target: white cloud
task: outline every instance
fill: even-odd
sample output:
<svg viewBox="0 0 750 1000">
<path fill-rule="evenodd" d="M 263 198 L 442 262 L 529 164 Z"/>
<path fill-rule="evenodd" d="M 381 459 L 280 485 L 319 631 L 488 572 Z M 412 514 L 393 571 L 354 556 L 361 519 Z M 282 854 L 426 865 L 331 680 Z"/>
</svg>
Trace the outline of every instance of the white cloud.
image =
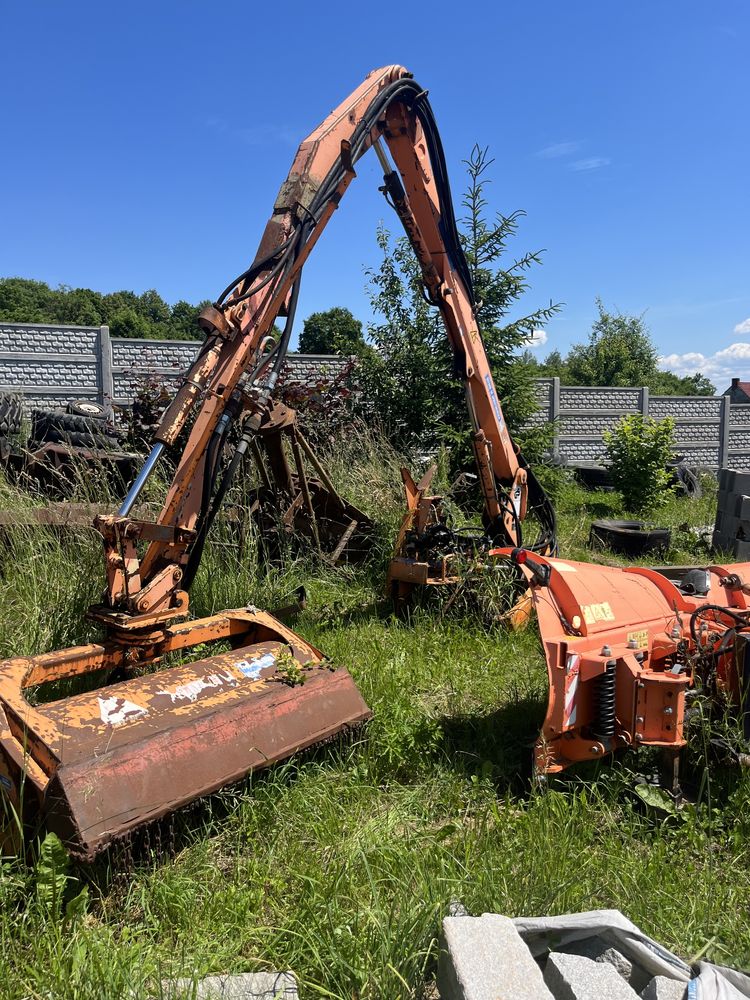
<svg viewBox="0 0 750 1000">
<path fill-rule="evenodd" d="M 735 326 L 733 332 L 738 335 L 750 334 L 750 317 Z"/>
<path fill-rule="evenodd" d="M 592 157 L 584 159 L 578 160 L 570 164 L 570 169 L 577 171 L 590 171 L 595 170 L 610 164 L 610 159 L 603 157 Z"/>
<path fill-rule="evenodd" d="M 528 345 L 531 349 L 534 349 L 542 346 L 546 344 L 548 340 L 548 336 L 545 330 L 540 328 L 533 330 Z"/>
<path fill-rule="evenodd" d="M 558 158 L 571 155 L 577 151 L 580 147 L 581 143 L 577 141 L 564 141 L 552 144 L 538 151 L 536 155 L 541 158 L 550 159 Z"/>
<path fill-rule="evenodd" d="M 680 376 L 689 375 L 700 372 L 710 378 L 720 393 L 730 383 L 732 376 L 750 381 L 750 342 L 736 342 L 710 356 L 697 352 L 675 353 L 659 358 L 660 368 L 673 371 Z"/>
</svg>

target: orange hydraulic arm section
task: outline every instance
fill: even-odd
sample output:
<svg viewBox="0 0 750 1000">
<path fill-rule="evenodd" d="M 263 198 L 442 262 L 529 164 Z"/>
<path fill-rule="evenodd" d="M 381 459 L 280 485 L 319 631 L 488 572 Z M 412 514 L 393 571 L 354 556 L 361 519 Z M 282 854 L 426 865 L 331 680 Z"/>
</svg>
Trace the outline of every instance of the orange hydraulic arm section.
<svg viewBox="0 0 750 1000">
<path fill-rule="evenodd" d="M 99 519 L 107 560 L 108 588 L 104 604 L 91 611 L 94 617 L 117 631 L 145 627 L 187 611 L 187 588 L 195 572 L 211 515 L 219 453 L 231 421 L 244 420 L 243 453 L 267 410 L 288 342 L 302 267 L 353 178 L 355 161 L 373 145 L 384 169 L 384 190 L 401 220 L 419 261 L 428 297 L 441 311 L 459 372 L 463 375 L 490 537 L 520 545 L 520 524 L 526 514 L 530 476 L 508 433 L 476 320 L 470 274 L 457 234 L 442 149 L 426 94 L 403 67 L 391 66 L 374 72 L 300 145 L 291 170 L 281 188 L 254 262 L 200 318 L 207 337 L 199 356 L 161 422 L 152 453 L 117 516 Z M 128 514 L 165 447 L 174 445 L 199 406 L 163 509 L 155 526 L 132 519 Z M 278 345 L 269 336 L 278 315 L 288 315 L 287 327 Z M 138 541 L 149 542 L 142 559 L 137 554 Z"/>
</svg>

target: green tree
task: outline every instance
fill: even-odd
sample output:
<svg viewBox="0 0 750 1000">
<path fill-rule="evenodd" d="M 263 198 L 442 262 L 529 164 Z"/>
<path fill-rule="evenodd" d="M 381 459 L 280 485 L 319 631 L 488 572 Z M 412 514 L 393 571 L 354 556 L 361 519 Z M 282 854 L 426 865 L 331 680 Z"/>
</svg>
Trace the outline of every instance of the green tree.
<svg viewBox="0 0 750 1000">
<path fill-rule="evenodd" d="M 117 337 L 142 338 L 151 336 L 151 328 L 146 318 L 139 314 L 135 309 L 128 307 L 118 309 L 109 317 L 109 326 L 112 336 Z"/>
<path fill-rule="evenodd" d="M 55 292 L 44 282 L 14 277 L 0 278 L 0 318 L 7 322 L 25 323 L 55 322 Z"/>
<path fill-rule="evenodd" d="M 647 331 L 642 317 L 607 312 L 601 300 L 597 298 L 598 318 L 594 323 L 587 343 L 573 346 L 566 359 L 565 364 L 570 384 L 597 386 L 637 386 L 648 385 L 658 372 L 658 354 Z"/>
<path fill-rule="evenodd" d="M 374 351 L 362 360 L 359 373 L 365 409 L 372 413 L 396 442 L 402 446 L 434 443 L 438 426 L 446 420 L 446 395 L 451 388 L 441 341 L 444 336 L 440 315 L 424 299 L 419 267 L 407 238 L 392 239 L 388 231 L 381 227 L 377 230 L 377 242 L 383 256 L 377 271 L 368 271 L 370 300 L 373 310 L 383 321 L 367 327 Z"/>
<path fill-rule="evenodd" d="M 546 359 L 542 367 L 545 375 L 560 377 L 564 384 L 572 385 L 609 386 L 647 386 L 655 395 L 713 395 L 716 391 L 710 380 L 700 373 L 684 377 L 659 369 L 659 355 L 642 316 L 608 312 L 600 299 L 596 299 L 599 316 L 594 323 L 587 343 L 574 345 L 564 360 L 558 352 L 552 352 Z"/>
<path fill-rule="evenodd" d="M 19 278 L 0 278 L 0 319 L 10 322 L 45 323 L 92 326 L 107 324 L 113 336 L 176 339 L 200 339 L 204 335 L 197 324 L 198 313 L 209 302 L 205 301 L 195 306 L 181 299 L 172 307 L 153 289 L 138 295 L 131 291 L 123 290 L 105 294 L 86 288 L 73 288 L 62 285 L 53 290 L 44 282 Z"/>
<path fill-rule="evenodd" d="M 159 294 L 153 289 L 145 291 L 139 298 L 140 306 L 138 311 L 141 316 L 145 318 L 150 325 L 160 326 L 166 328 L 169 324 L 171 317 L 171 311 L 169 306 Z"/>
<path fill-rule="evenodd" d="M 202 336 L 202 332 L 198 324 L 198 318 L 200 311 L 210 302 L 204 301 L 197 305 L 193 305 L 184 300 L 180 300 L 172 306 L 170 322 L 170 337 L 187 340 Z"/>
<path fill-rule="evenodd" d="M 712 396 L 716 394 L 716 389 L 714 385 L 707 377 L 700 373 L 681 377 L 670 371 L 659 371 L 649 384 L 652 391 L 658 395 Z"/>
<path fill-rule="evenodd" d="M 89 326 L 100 326 L 104 321 L 105 311 L 103 305 L 103 298 L 101 294 L 90 289 L 84 288 L 68 288 L 64 286 L 60 286 L 56 293 L 55 321 L 65 324 Z"/>
<path fill-rule="evenodd" d="M 363 353 L 366 346 L 361 322 L 355 318 L 349 309 L 342 307 L 334 307 L 325 311 L 313 313 L 305 320 L 299 342 L 299 349 L 301 353 L 320 354 L 358 355 Z"/>
<path fill-rule="evenodd" d="M 381 227 L 376 238 L 383 256 L 378 269 L 368 272 L 371 304 L 380 321 L 370 325 L 367 332 L 375 350 L 360 366 L 365 400 L 399 445 L 429 446 L 441 440 L 451 440 L 465 456 L 470 431 L 462 381 L 455 373 L 450 349 L 438 310 L 425 301 L 420 270 L 407 237 L 394 239 Z M 540 252 L 524 254 L 507 268 L 499 266 L 510 240 L 516 235 L 523 212 L 488 219 L 487 172 L 492 163 L 486 148 L 475 146 L 467 162 L 468 184 L 462 203 L 466 213 L 460 221 L 461 238 L 471 273 L 477 304 L 477 317 L 499 395 L 511 430 L 516 433 L 535 409 L 534 377 L 536 365 L 521 354 L 533 331 L 546 323 L 558 309 L 553 304 L 508 322 L 508 314 L 528 287 L 528 271 L 542 260 Z"/>
<path fill-rule="evenodd" d="M 559 377 L 564 384 L 570 384 L 565 360 L 559 350 L 552 350 L 539 365 L 539 375 L 542 377 Z"/>
</svg>

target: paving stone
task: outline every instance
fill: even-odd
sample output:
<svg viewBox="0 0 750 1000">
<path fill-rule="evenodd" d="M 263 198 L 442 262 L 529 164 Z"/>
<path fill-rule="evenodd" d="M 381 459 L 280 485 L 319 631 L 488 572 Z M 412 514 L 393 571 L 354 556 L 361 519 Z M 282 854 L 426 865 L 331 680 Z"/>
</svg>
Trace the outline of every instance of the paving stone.
<svg viewBox="0 0 750 1000">
<path fill-rule="evenodd" d="M 655 976 L 647 985 L 641 993 L 642 1000 L 685 1000 L 687 993 L 687 983 L 662 976 Z"/>
<path fill-rule="evenodd" d="M 559 953 L 550 953 L 543 978 L 557 1000 L 617 1000 L 638 1000 L 638 995 L 608 962 L 597 962 L 583 956 Z"/>
<path fill-rule="evenodd" d="M 565 945 L 566 953 L 583 956 L 597 962 L 605 962 L 613 966 L 621 977 L 630 981 L 633 970 L 632 963 L 620 952 L 605 943 L 600 937 L 592 936 L 591 937 Z"/>
<path fill-rule="evenodd" d="M 261 972 L 206 977 L 195 985 L 191 979 L 179 979 L 163 984 L 163 995 L 166 1000 L 234 1000 L 298 1000 L 296 980 L 292 972 Z"/>
<path fill-rule="evenodd" d="M 540 969 L 509 918 L 494 914 L 485 914 L 480 917 L 461 916 L 444 918 L 437 978 L 437 983 L 442 1000 L 555 1000 L 546 985 Z"/>
</svg>

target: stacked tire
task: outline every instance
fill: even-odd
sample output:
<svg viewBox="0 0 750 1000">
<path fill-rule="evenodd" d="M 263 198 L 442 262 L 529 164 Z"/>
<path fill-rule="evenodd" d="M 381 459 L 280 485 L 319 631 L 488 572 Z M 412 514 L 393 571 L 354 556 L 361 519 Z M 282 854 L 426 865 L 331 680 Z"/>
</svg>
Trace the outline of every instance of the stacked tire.
<svg viewBox="0 0 750 1000">
<path fill-rule="evenodd" d="M 21 428 L 22 418 L 22 411 L 21 402 L 18 397 L 7 394 L 0 394 L 0 438 L 6 438 L 19 433 Z"/>
<path fill-rule="evenodd" d="M 68 408 L 53 411 L 43 410 L 33 410 L 31 416 L 31 428 L 30 441 L 37 444 L 56 443 L 93 450 L 112 450 L 120 447 L 122 434 L 108 419 L 110 412 L 100 404 L 85 402 L 69 403 Z"/>
</svg>

